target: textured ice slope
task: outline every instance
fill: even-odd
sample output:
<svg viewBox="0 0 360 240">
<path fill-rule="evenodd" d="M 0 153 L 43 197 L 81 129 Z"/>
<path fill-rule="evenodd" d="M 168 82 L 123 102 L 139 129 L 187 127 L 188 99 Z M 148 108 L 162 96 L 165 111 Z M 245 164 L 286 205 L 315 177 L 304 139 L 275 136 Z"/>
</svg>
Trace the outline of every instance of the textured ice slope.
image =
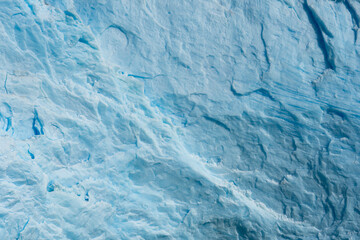
<svg viewBox="0 0 360 240">
<path fill-rule="evenodd" d="M 0 239 L 355 239 L 360 238 L 360 158 L 360 63 L 358 31 L 360 24 L 360 2 L 353 0 L 334 1 L 326 0 L 183 0 L 0 0 Z"/>
</svg>

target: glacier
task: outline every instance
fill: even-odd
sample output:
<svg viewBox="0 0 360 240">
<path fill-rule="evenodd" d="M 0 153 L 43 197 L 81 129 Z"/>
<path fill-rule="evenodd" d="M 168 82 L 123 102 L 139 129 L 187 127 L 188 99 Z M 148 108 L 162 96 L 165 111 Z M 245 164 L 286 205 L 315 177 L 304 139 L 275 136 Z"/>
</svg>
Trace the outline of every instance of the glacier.
<svg viewBox="0 0 360 240">
<path fill-rule="evenodd" d="M 359 0 L 161 0 L 0 0 L 0 239 L 360 239 L 360 42 L 359 38 L 360 4 Z"/>
</svg>

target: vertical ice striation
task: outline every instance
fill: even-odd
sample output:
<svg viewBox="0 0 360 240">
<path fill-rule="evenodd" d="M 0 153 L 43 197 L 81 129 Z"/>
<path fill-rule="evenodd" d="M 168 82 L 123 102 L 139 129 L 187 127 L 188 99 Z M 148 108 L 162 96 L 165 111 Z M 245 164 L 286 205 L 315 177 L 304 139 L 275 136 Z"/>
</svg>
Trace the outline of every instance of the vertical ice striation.
<svg viewBox="0 0 360 240">
<path fill-rule="evenodd" d="M 186 0 L 182 1 L 164 0 L 0 0 L 0 239 L 355 239 L 360 238 L 360 47 L 358 37 L 360 18 L 360 3 L 356 0 Z"/>
</svg>

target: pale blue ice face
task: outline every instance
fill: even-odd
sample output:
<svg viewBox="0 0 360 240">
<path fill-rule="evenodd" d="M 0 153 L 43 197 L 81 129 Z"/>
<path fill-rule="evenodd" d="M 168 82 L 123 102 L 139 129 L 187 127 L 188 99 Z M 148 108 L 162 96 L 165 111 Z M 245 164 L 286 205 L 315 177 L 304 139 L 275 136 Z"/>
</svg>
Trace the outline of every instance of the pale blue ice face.
<svg viewBox="0 0 360 240">
<path fill-rule="evenodd" d="M 332 1 L 328 0 L 85 0 L 0 0 L 0 239 L 359 239 L 360 225 L 360 48 L 358 34 L 360 23 L 360 2 L 355 0 Z"/>
</svg>

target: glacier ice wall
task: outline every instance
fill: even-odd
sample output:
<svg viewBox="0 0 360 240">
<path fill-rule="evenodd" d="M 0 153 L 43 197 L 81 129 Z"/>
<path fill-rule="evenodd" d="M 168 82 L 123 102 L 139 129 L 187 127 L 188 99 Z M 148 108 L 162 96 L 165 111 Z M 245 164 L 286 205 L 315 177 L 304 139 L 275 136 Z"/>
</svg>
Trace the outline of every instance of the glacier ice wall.
<svg viewBox="0 0 360 240">
<path fill-rule="evenodd" d="M 360 43 L 358 37 L 360 22 L 360 2 L 356 0 L 186 0 L 182 1 L 164 0 L 0 0 L 0 239 L 360 239 L 360 158 Z"/>
</svg>

